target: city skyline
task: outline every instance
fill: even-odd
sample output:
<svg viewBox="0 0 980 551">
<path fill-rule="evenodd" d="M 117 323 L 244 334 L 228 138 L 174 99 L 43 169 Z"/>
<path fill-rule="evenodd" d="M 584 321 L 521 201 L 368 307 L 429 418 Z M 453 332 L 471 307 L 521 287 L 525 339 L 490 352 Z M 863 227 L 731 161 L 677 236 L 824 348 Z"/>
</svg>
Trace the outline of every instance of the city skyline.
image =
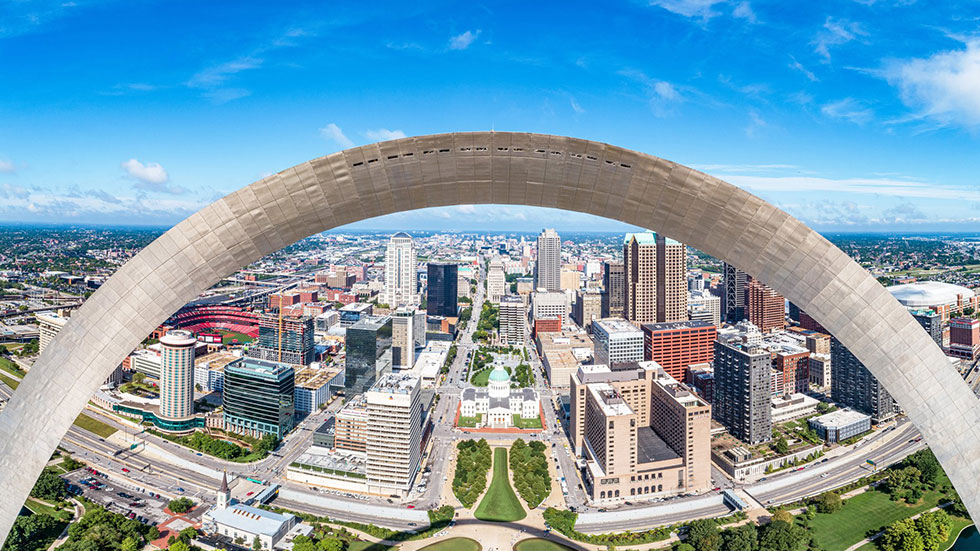
<svg viewBox="0 0 980 551">
<path fill-rule="evenodd" d="M 115 2 L 27 2 L 14 4 L 0 20 L 0 50 L 7 61 L 3 74 L 10 85 L 0 92 L 0 190 L 3 220 L 173 224 L 217 197 L 302 160 L 385 139 L 466 129 L 520 130 L 568 135 L 627 147 L 683 163 L 747 189 L 823 231 L 978 229 L 975 148 L 980 109 L 975 93 L 980 45 L 965 9 L 949 4 L 844 2 L 787 9 L 764 3 L 674 0 L 611 6 L 577 6 L 576 15 L 548 13 L 559 24 L 529 28 L 538 17 L 514 19 L 506 7 L 449 16 L 445 5 L 364 8 L 355 15 L 325 14 L 312 4 L 295 3 L 285 10 L 245 2 L 218 14 L 218 6 L 197 6 L 199 17 L 186 21 L 179 7 L 160 3 L 136 6 Z M 529 207 L 461 207 L 393 216 L 392 221 L 365 221 L 362 226 L 471 228 L 486 219 L 513 226 L 548 215 Z M 567 224 L 611 224 L 601 219 L 574 219 Z M 139 24 L 146 20 L 181 22 L 152 28 Z M 598 30 L 587 22 L 606 21 Z"/>
</svg>

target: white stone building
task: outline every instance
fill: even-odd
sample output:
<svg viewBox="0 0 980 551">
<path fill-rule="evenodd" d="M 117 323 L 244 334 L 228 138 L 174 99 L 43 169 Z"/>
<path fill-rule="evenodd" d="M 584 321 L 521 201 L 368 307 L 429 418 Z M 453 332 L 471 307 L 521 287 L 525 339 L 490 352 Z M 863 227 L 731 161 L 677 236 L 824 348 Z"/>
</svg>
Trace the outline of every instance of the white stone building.
<svg viewBox="0 0 980 551">
<path fill-rule="evenodd" d="M 464 417 L 474 417 L 479 414 L 483 416 L 483 425 L 492 428 L 513 428 L 513 416 L 518 415 L 523 419 L 540 417 L 540 403 L 538 394 L 533 388 L 511 388 L 510 376 L 502 366 L 497 366 L 490 372 L 487 388 L 471 387 L 464 389 L 461 399 L 460 414 Z"/>
</svg>

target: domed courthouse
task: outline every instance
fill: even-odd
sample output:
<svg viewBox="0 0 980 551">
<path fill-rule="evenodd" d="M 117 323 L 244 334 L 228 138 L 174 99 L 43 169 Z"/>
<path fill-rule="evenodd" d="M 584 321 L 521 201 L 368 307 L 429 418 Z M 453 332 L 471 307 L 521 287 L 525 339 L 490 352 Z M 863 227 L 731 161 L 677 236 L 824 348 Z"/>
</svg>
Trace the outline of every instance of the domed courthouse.
<svg viewBox="0 0 980 551">
<path fill-rule="evenodd" d="M 471 387 L 464 389 L 461 399 L 460 414 L 464 417 L 474 417 L 482 414 L 484 426 L 490 428 L 510 428 L 514 426 L 514 416 L 519 416 L 523 419 L 537 418 L 540 414 L 539 394 L 531 388 L 511 388 L 510 376 L 503 367 L 497 366 L 490 372 L 487 388 L 477 388 Z"/>
</svg>

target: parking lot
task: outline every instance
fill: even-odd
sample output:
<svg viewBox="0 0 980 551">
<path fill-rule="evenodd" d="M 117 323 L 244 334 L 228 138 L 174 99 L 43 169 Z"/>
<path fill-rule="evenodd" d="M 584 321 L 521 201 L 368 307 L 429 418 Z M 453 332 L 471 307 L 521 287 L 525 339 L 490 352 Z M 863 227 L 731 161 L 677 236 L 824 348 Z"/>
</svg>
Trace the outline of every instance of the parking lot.
<svg viewBox="0 0 980 551">
<path fill-rule="evenodd" d="M 137 488 L 136 486 L 108 479 L 106 473 L 86 468 L 68 474 L 64 477 L 70 484 L 69 488 L 76 492 L 81 491 L 81 495 L 113 512 L 125 515 L 148 525 L 157 525 L 171 518 L 164 510 L 169 501 L 166 497 Z M 203 512 L 203 508 L 198 508 L 186 516 L 193 518 L 200 516 Z"/>
</svg>

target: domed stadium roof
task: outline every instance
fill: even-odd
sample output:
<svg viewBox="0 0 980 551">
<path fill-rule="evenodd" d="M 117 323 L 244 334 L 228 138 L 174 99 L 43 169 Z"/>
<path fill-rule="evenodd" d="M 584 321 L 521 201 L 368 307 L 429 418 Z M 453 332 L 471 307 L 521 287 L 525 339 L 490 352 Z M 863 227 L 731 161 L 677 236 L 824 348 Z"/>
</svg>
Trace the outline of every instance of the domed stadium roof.
<svg viewBox="0 0 980 551">
<path fill-rule="evenodd" d="M 962 286 L 948 283 L 932 281 L 925 281 L 906 284 L 894 285 L 886 289 L 902 304 L 908 308 L 925 308 L 935 306 L 955 305 L 960 300 L 968 300 L 976 295 L 975 291 Z"/>
<path fill-rule="evenodd" d="M 500 366 L 496 366 L 492 371 L 489 376 L 489 381 L 498 382 L 506 382 L 510 380 L 510 377 L 506 370 Z"/>
<path fill-rule="evenodd" d="M 408 233 L 404 232 L 398 232 L 391 237 L 393 238 L 406 238 L 411 239 L 411 237 Z"/>
</svg>

